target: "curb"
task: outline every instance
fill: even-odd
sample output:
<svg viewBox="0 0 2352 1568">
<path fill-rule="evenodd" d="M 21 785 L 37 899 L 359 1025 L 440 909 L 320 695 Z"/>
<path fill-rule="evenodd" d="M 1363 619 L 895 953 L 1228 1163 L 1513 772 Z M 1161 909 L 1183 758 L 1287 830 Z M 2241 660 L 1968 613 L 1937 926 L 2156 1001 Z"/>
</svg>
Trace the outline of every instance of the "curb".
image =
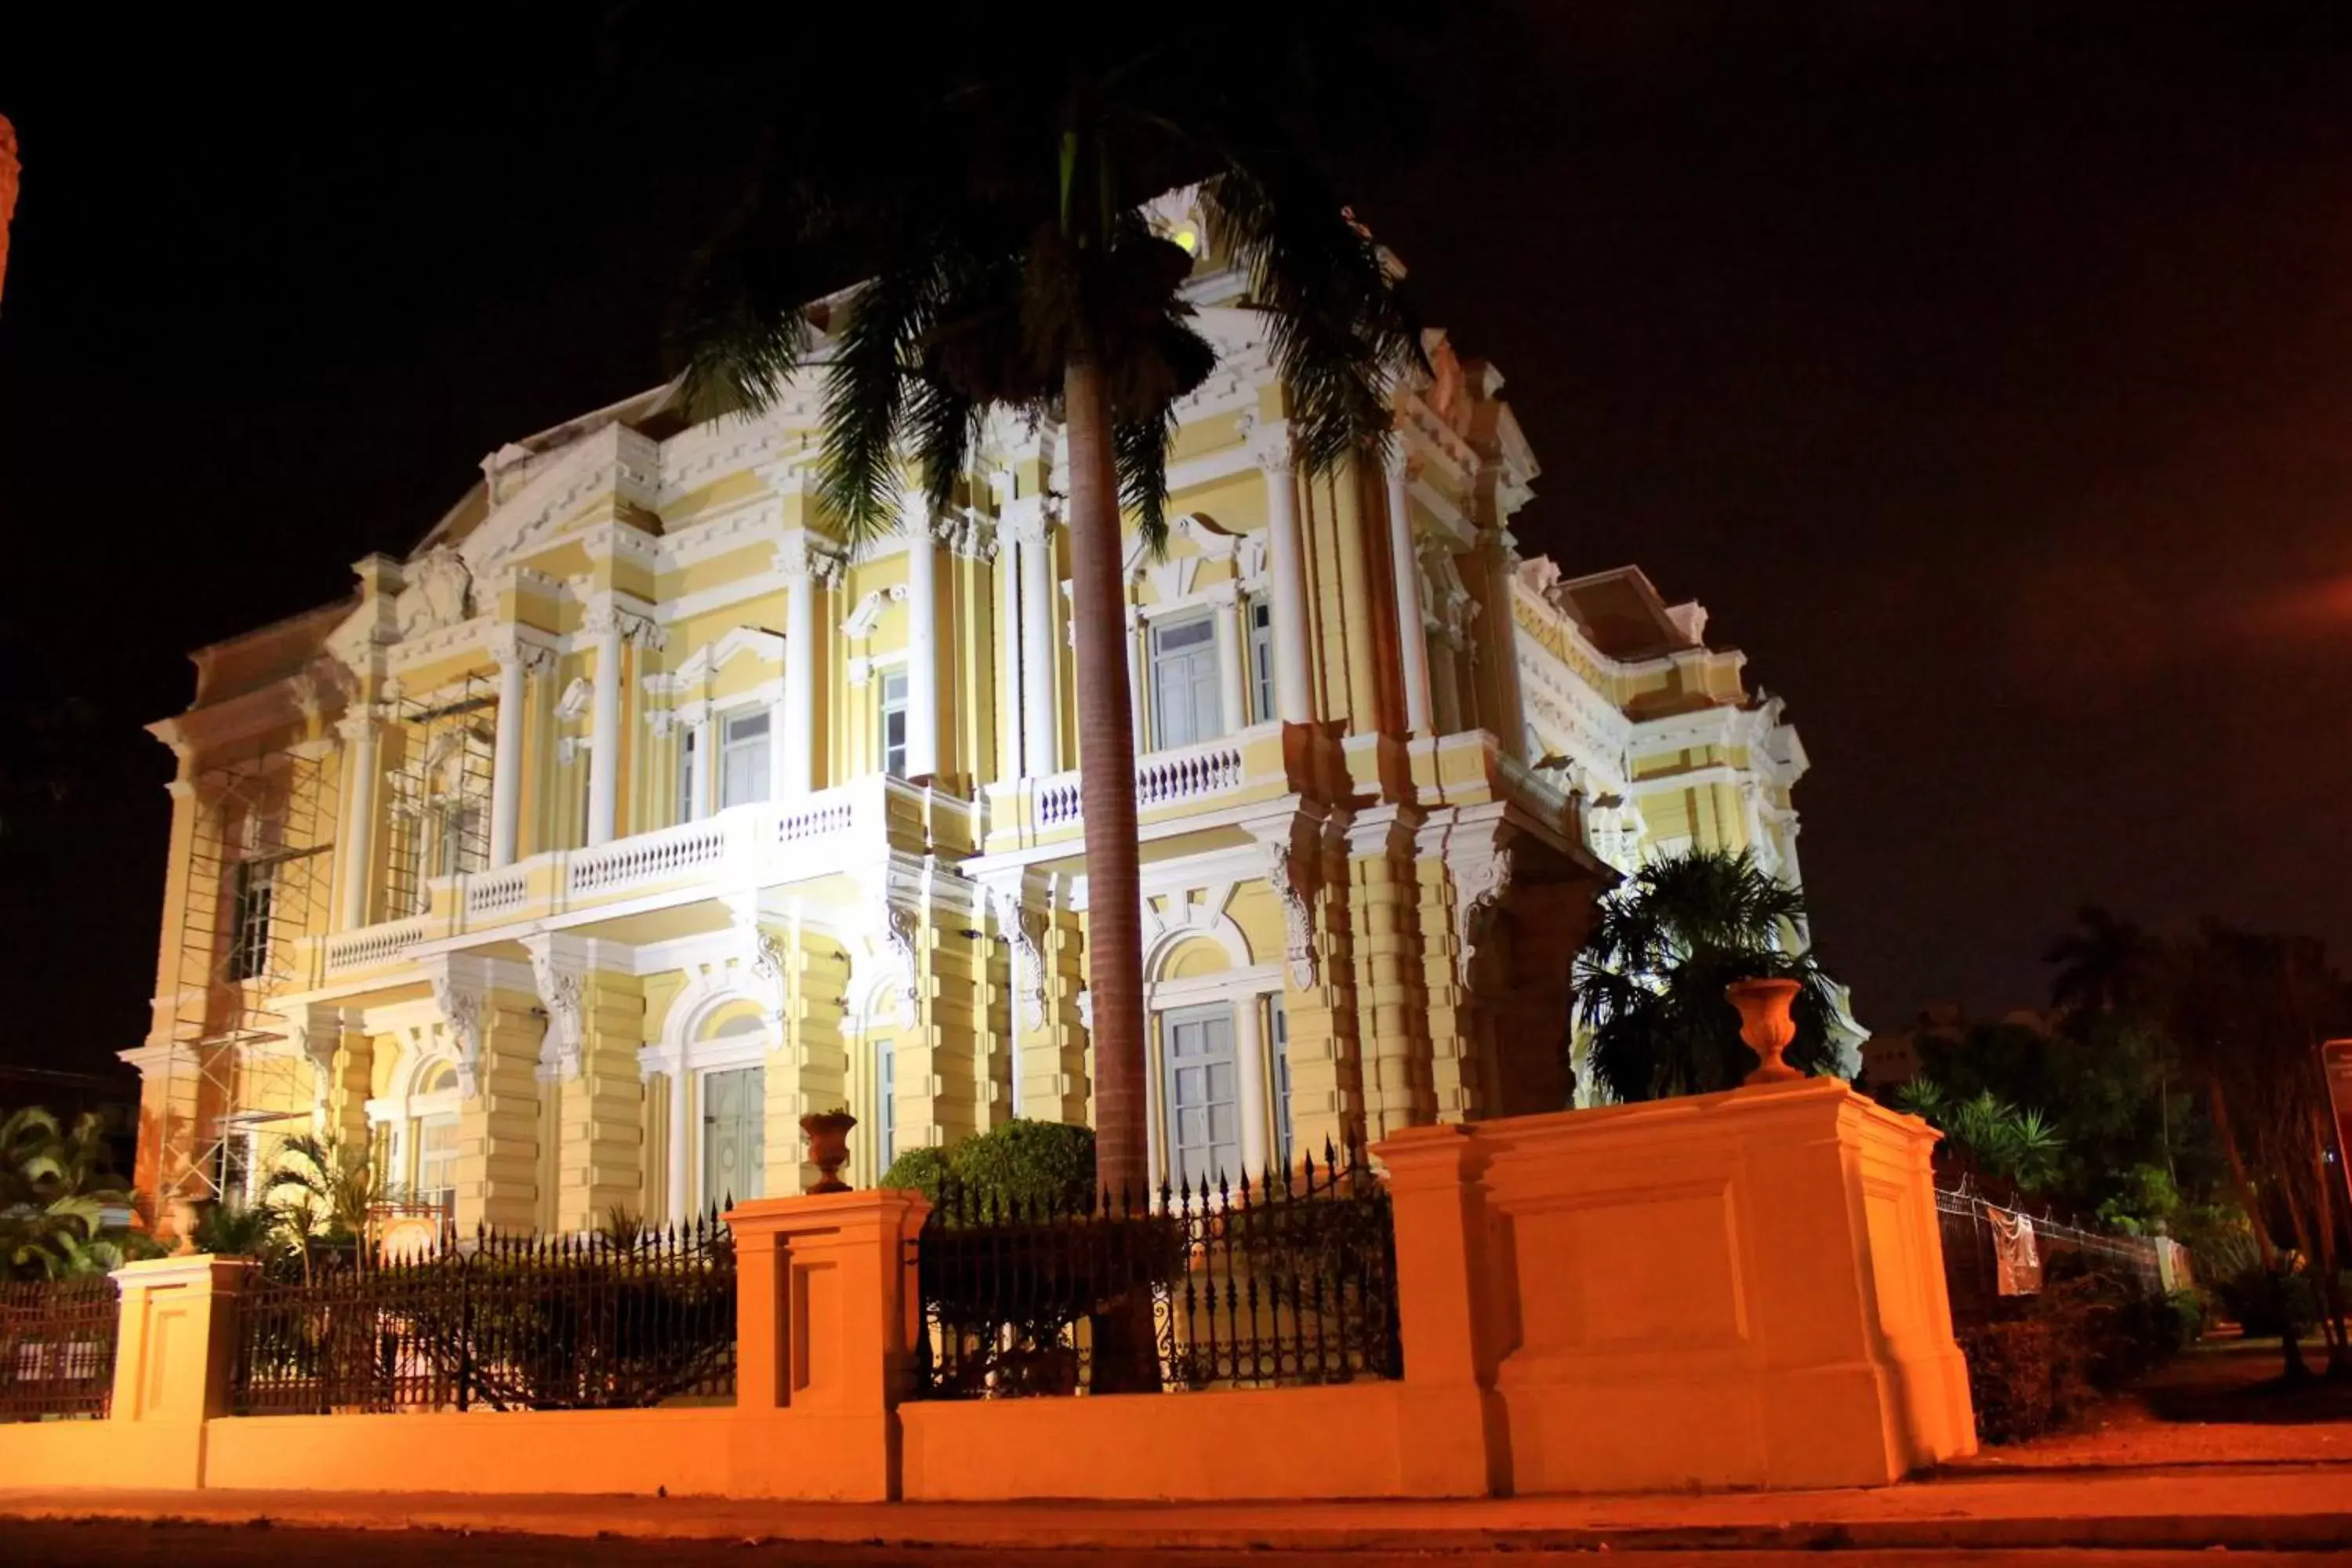
<svg viewBox="0 0 2352 1568">
<path fill-rule="evenodd" d="M 1979 1518 L 1675 1527 L 1390 1529 L 1171 1528 L 1165 1523 L 1057 1525 L 1045 1519 L 1009 1525 L 929 1518 L 927 1533 L 877 1528 L 870 1516 L 828 1528 L 782 1513 L 767 1531 L 741 1519 L 613 1520 L 591 1509 L 577 1515 L 516 1519 L 491 1505 L 389 1507 L 380 1510 L 222 1504 L 175 1505 L 162 1514 L 82 1500 L 48 1506 L 11 1506 L 0 1518 L 68 1522 L 100 1521 L 377 1531 L 429 1530 L 552 1539 L 610 1536 L 646 1540 L 730 1540 L 748 1543 L 852 1545 L 894 1548 L 1074 1550 L 1209 1550 L 1269 1552 L 1466 1553 L 1472 1552 L 1721 1552 L 2120 1549 L 2137 1550 L 2309 1550 L 2352 1545 L 2352 1510 L 2268 1515 L 2123 1515 L 2078 1518 Z"/>
</svg>

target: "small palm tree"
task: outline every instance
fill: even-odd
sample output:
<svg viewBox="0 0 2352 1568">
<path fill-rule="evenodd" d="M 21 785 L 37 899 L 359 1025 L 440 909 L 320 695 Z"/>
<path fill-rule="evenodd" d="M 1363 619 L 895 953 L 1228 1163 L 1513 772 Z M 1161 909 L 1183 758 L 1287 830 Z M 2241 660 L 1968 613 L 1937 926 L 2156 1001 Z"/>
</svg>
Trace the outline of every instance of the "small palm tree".
<svg viewBox="0 0 2352 1568">
<path fill-rule="evenodd" d="M 364 1271 L 368 1259 L 367 1241 L 374 1208 L 399 1196 L 364 1150 L 346 1150 L 338 1139 L 304 1133 L 289 1136 L 279 1144 L 276 1161 L 262 1180 L 262 1203 L 275 1215 L 287 1239 L 300 1252 L 306 1278 L 310 1275 L 313 1247 L 322 1238 L 348 1237 L 355 1239 L 357 1266 Z"/>
<path fill-rule="evenodd" d="M 2059 967 L 2052 985 L 2052 1001 L 2061 1009 L 2089 1013 L 2129 1013 L 2155 1005 L 2168 961 L 2163 944 L 2144 928 L 2095 904 L 2086 904 L 2077 910 L 2077 929 L 2055 939 L 2044 952 L 2044 962 Z"/>
<path fill-rule="evenodd" d="M 1121 546 L 1121 501 L 1155 548 L 1165 533 L 1166 467 L 1180 402 L 1218 364 L 1182 291 L 1199 248 L 1240 270 L 1288 401 L 1288 437 L 1310 474 L 1382 450 L 1391 432 L 1390 380 L 1419 353 L 1417 334 L 1393 291 L 1391 261 L 1343 205 L 1311 136 L 1370 103 L 1391 103 L 1355 8 L 1319 4 L 1261 9 L 1240 47 L 1225 17 L 1109 6 L 1026 31 L 1015 47 L 997 29 L 1025 25 L 982 3 L 941 13 L 893 45 L 887 109 L 877 113 L 864 72 L 793 68 L 773 91 L 770 156 L 751 196 L 693 274 L 684 305 L 685 390 L 695 411 L 772 405 L 805 364 L 824 363 L 823 498 L 853 546 L 898 526 L 902 460 L 933 508 L 952 505 L 983 416 L 992 409 L 1060 421 L 1067 438 L 1070 531 L 1097 1128 L 1106 1184 L 1147 1188 L 1139 856 Z M 1175 189 L 1193 189 L 1208 232 L 1183 245 L 1148 224 L 1141 205 Z"/>
<path fill-rule="evenodd" d="M 1738 1084 L 1756 1059 L 1739 1037 L 1739 1017 L 1724 996 L 1727 985 L 1744 978 L 1788 977 L 1802 984 L 1794 1009 L 1799 1034 L 1786 1059 L 1813 1070 L 1852 1071 L 1830 1027 L 1839 1010 L 1838 990 L 1800 940 L 1806 911 L 1802 893 L 1760 868 L 1749 854 L 1699 850 L 1653 860 L 1601 900 L 1595 924 L 1574 964 L 1574 1021 L 1591 1036 L 1587 1061 L 1601 1088 L 1618 1100 L 1643 1100 L 1727 1089 Z"/>
<path fill-rule="evenodd" d="M 1966 1100 L 1957 1100 L 1933 1080 L 1919 1077 L 1899 1087 L 1889 1099 L 1895 1108 L 1916 1114 L 1947 1135 L 1951 1149 L 1975 1172 L 2028 1194 L 2041 1191 L 2058 1180 L 2065 1150 L 2064 1137 L 2039 1108 L 2020 1109 L 1988 1089 Z"/>
</svg>

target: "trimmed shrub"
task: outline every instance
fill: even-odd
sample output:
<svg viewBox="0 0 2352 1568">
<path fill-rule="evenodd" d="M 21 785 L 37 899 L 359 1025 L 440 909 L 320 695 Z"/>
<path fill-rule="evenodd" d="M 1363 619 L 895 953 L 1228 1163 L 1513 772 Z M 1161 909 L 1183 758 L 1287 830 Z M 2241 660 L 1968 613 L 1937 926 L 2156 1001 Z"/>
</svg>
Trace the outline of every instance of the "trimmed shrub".
<svg viewBox="0 0 2352 1568">
<path fill-rule="evenodd" d="M 950 1173 L 976 1203 L 1002 1208 L 1015 1206 L 1034 1210 L 1090 1208 L 1096 1198 L 1096 1140 L 1093 1131 L 1086 1126 L 1016 1119 L 954 1147 L 948 1157 Z"/>
<path fill-rule="evenodd" d="M 946 1152 L 939 1149 L 926 1146 L 910 1149 L 898 1155 L 877 1185 L 886 1189 L 919 1191 L 935 1206 L 940 1200 L 941 1189 L 949 1176 L 950 1162 Z"/>
<path fill-rule="evenodd" d="M 1964 1330 L 1957 1337 L 1967 1361 L 1980 1438 L 1993 1444 L 2022 1441 L 2054 1429 L 2132 1378 L 2166 1360 L 2195 1337 L 2202 1324 L 2200 1305 L 2191 1291 L 2159 1297 L 2066 1262 L 2054 1263 L 2040 1294 L 2006 1300 L 1991 1321 Z"/>
</svg>

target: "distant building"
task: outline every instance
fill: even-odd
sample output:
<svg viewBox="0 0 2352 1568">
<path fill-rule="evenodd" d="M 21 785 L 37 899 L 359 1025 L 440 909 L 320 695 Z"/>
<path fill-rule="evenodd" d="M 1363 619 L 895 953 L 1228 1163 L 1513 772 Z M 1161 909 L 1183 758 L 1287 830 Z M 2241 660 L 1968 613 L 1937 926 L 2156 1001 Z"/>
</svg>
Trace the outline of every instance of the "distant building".
<svg viewBox="0 0 2352 1568">
<path fill-rule="evenodd" d="M 837 542 L 811 479 L 822 403 L 814 370 L 765 415 L 687 424 L 663 388 L 502 447 L 405 560 L 369 556 L 352 596 L 200 652 L 194 703 L 154 731 L 180 757 L 153 1033 L 130 1058 L 145 1077 L 144 1189 L 199 1196 L 247 1189 L 276 1135 L 313 1126 L 374 1153 L 391 1180 L 470 1226 L 582 1229 L 619 1205 L 656 1220 L 805 1184 L 798 1116 L 845 1105 L 857 1114 L 851 1175 L 870 1184 L 903 1149 L 949 1143 L 1014 1117 L 1087 1121 L 1094 1090 L 1061 431 L 1000 418 L 982 433 L 970 483 L 943 511 L 909 501 L 900 532 L 855 554 Z M 1556 1109 L 1566 1098 L 1569 963 L 1611 872 L 1681 846 L 1745 847 L 1793 881 L 1803 749 L 1777 700 L 1749 692 L 1738 651 L 1708 646 L 1699 606 L 1667 604 L 1634 568 L 1576 576 L 1517 555 L 1509 525 L 1538 472 L 1492 369 L 1429 337 L 1433 373 L 1398 393 L 1395 460 L 1308 481 L 1293 458 L 1282 387 L 1236 273 L 1210 254 L 1190 288 L 1223 367 L 1181 410 L 1165 557 L 1133 542 L 1128 556 L 1155 1163 L 1170 1179 L 1230 1173 L 1412 1124 Z"/>
</svg>

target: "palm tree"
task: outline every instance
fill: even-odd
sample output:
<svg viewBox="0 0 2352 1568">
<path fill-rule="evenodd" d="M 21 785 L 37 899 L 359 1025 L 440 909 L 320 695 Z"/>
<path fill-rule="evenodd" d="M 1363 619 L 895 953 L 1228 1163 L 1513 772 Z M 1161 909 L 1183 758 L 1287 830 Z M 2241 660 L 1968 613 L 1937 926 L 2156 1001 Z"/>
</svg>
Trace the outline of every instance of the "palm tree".
<svg viewBox="0 0 2352 1568">
<path fill-rule="evenodd" d="M 375 1206 L 397 1199 L 396 1190 L 385 1181 L 365 1150 L 346 1150 L 338 1139 L 304 1133 L 289 1136 L 279 1144 L 276 1161 L 262 1180 L 262 1201 L 277 1216 L 289 1239 L 300 1250 L 306 1278 L 310 1275 L 312 1247 L 322 1234 L 331 1240 L 347 1236 L 357 1240 L 357 1267 L 366 1268 L 368 1230 Z"/>
<path fill-rule="evenodd" d="M 2156 1003 L 2167 961 L 2162 943 L 2136 922 L 2118 917 L 2101 905 L 2086 904 L 2077 910 L 2078 929 L 2055 939 L 2044 952 L 2044 962 L 2060 966 L 2051 987 L 2053 1004 L 2063 1011 L 2105 1014 L 2137 1012 Z"/>
<path fill-rule="evenodd" d="M 1590 1033 L 1589 1063 L 1601 1088 L 1617 1100 L 1642 1100 L 1727 1089 L 1737 1085 L 1756 1058 L 1739 1038 L 1738 1016 L 1725 998 L 1725 988 L 1735 980 L 1754 977 L 1791 977 L 1802 983 L 1794 1011 L 1800 1031 L 1787 1058 L 1800 1067 L 1849 1070 L 1829 1026 L 1838 1010 L 1837 986 L 1820 968 L 1811 949 L 1795 945 L 1806 915 L 1802 893 L 1765 871 L 1746 853 L 1700 850 L 1654 860 L 1601 900 L 1595 924 L 1574 964 L 1574 1019 Z"/>
<path fill-rule="evenodd" d="M 1309 133 L 1397 104 L 1355 9 L 1325 3 L 1261 10 L 1241 45 L 1226 18 L 1106 6 L 1040 25 L 1031 11 L 982 3 L 953 8 L 892 39 L 887 86 L 855 68 L 856 47 L 828 37 L 830 65 L 776 78 L 766 156 L 748 198 L 690 276 L 680 321 L 688 409 L 766 408 L 806 365 L 824 364 L 822 499 L 853 547 L 898 525 L 902 459 L 933 508 L 951 505 L 983 416 L 993 409 L 1059 421 L 1066 435 L 1097 1125 L 1106 1184 L 1146 1187 L 1138 837 L 1121 567 L 1121 503 L 1155 549 L 1165 535 L 1166 464 L 1180 403 L 1218 363 L 1182 292 L 1198 249 L 1241 270 L 1288 401 L 1288 435 L 1302 468 L 1317 474 L 1382 451 L 1390 434 L 1389 383 L 1420 351 L 1387 255 L 1347 210 Z M 1194 189 L 1206 230 L 1190 247 L 1152 230 L 1141 205 L 1175 189 Z"/>
</svg>

